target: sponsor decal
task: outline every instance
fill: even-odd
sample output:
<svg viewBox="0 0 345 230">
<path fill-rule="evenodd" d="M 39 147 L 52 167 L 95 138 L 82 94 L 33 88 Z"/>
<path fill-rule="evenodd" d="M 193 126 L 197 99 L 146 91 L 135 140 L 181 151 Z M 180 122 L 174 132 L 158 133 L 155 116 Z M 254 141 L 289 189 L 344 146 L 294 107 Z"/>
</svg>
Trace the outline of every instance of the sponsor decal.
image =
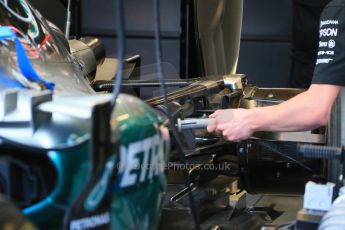
<svg viewBox="0 0 345 230">
<path fill-rule="evenodd" d="M 333 41 L 332 39 L 328 41 L 328 46 L 330 49 L 334 48 L 336 44 L 334 40 Z"/>
<path fill-rule="evenodd" d="M 338 25 L 339 24 L 338 20 L 324 20 L 320 22 L 320 28 L 324 26 L 325 25 Z"/>
<path fill-rule="evenodd" d="M 72 220 L 70 224 L 70 229 L 73 230 L 78 230 L 93 229 L 98 228 L 102 226 L 110 223 L 110 215 L 109 211 L 104 213 L 93 216 L 82 218 L 83 219 Z"/>
<path fill-rule="evenodd" d="M 325 42 L 319 41 L 319 46 L 320 48 L 325 47 L 329 47 L 327 48 L 333 49 L 336 45 L 336 44 L 335 40 L 332 39 L 327 42 Z"/>
<path fill-rule="evenodd" d="M 317 59 L 316 64 L 316 65 L 321 64 L 329 63 L 329 62 L 333 60 L 334 59 L 328 58 L 325 58 L 321 59 Z"/>
<path fill-rule="evenodd" d="M 320 41 L 319 43 L 319 47 L 327 47 L 328 46 L 328 42 L 324 42 Z"/>
<path fill-rule="evenodd" d="M 338 29 L 336 28 L 324 28 L 326 29 L 321 29 L 319 33 L 320 33 L 320 38 L 323 37 L 336 37 L 337 35 Z"/>
<path fill-rule="evenodd" d="M 121 146 L 121 156 L 119 172 L 122 176 L 119 186 L 121 188 L 132 186 L 138 183 L 144 183 L 151 180 L 154 177 L 160 175 L 164 175 L 165 166 L 165 162 L 164 153 L 166 151 L 168 143 L 168 139 L 163 136 L 166 136 L 157 134 L 151 137 L 135 142 L 131 143 L 127 146 Z"/>
<path fill-rule="evenodd" d="M 318 52 L 318 56 L 325 55 L 334 55 L 334 51 L 329 51 L 331 50 L 327 51 L 320 51 Z"/>
</svg>

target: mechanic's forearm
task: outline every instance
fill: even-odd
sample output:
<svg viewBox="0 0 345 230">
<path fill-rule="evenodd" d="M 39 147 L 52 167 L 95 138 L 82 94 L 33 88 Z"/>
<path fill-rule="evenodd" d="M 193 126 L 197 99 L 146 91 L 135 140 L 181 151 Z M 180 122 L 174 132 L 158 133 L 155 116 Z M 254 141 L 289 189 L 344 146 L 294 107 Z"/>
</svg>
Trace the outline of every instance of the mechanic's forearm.
<svg viewBox="0 0 345 230">
<path fill-rule="evenodd" d="M 309 90 L 281 104 L 274 106 L 252 109 L 248 117 L 250 125 L 252 126 L 254 131 L 299 131 L 308 130 L 319 127 L 326 124 L 328 121 L 332 105 L 341 87 L 334 86 L 312 85 Z"/>
</svg>

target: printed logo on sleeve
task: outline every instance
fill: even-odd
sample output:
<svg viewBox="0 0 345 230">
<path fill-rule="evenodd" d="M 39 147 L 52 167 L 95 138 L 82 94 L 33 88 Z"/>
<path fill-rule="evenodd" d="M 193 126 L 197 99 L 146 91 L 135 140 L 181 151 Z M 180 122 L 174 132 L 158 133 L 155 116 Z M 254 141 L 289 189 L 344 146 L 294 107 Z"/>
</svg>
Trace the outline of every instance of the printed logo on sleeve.
<svg viewBox="0 0 345 230">
<path fill-rule="evenodd" d="M 320 29 L 319 34 L 320 32 L 320 38 L 325 37 L 336 37 L 338 33 L 338 29 L 337 26 L 339 23 L 339 21 L 337 20 L 324 20 L 320 21 Z M 322 28 L 325 26 L 326 26 L 326 28 Z"/>
<path fill-rule="evenodd" d="M 318 56 L 325 55 L 334 55 L 334 51 L 333 50 L 330 50 L 326 51 L 320 51 L 318 52 Z"/>
<path fill-rule="evenodd" d="M 336 42 L 335 40 L 338 34 L 338 29 L 339 21 L 337 20 L 323 20 L 321 21 L 320 22 L 320 27 L 319 34 L 320 38 L 319 45 L 319 49 L 317 55 L 316 65 L 321 64 L 325 64 L 329 63 L 334 60 L 335 56 L 334 56 L 336 52 L 335 53 Z"/>
<path fill-rule="evenodd" d="M 319 48 L 323 47 L 327 47 L 328 46 L 328 42 L 324 42 L 320 41 L 319 44 Z"/>
<path fill-rule="evenodd" d="M 324 20 L 320 22 L 320 28 L 321 28 L 325 25 L 338 25 L 339 24 L 338 20 Z"/>
<path fill-rule="evenodd" d="M 336 28 L 324 28 L 326 29 L 321 29 L 320 32 L 320 38 L 325 37 L 336 37 L 338 32 L 338 29 Z"/>
<path fill-rule="evenodd" d="M 321 59 L 317 59 L 316 64 L 316 65 L 321 64 L 326 64 L 333 60 L 334 59 L 328 58 L 319 58 Z"/>
<path fill-rule="evenodd" d="M 334 40 L 333 41 L 332 39 L 328 41 L 328 46 L 330 49 L 334 48 L 336 44 Z"/>
</svg>

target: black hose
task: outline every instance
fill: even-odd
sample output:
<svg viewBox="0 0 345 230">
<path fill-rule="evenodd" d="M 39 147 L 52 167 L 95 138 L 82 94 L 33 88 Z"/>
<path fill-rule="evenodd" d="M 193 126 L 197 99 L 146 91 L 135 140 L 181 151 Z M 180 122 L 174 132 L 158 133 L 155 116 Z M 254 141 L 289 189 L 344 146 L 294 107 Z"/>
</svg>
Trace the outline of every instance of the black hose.
<svg viewBox="0 0 345 230">
<path fill-rule="evenodd" d="M 126 50 L 125 43 L 125 26 L 124 9 L 123 0 L 116 0 L 116 4 L 117 26 L 117 36 L 118 62 L 116 76 L 116 80 L 113 92 L 112 110 L 112 112 L 115 107 L 117 98 L 119 96 L 121 88 L 121 85 L 123 77 L 124 68 L 125 50 Z"/>
<path fill-rule="evenodd" d="M 160 27 L 160 18 L 159 11 L 160 7 L 159 0 L 153 0 L 154 22 L 155 46 L 155 50 L 158 74 L 161 86 L 161 90 L 163 94 L 164 101 L 164 105 L 167 109 L 167 113 L 170 125 L 170 129 L 172 133 L 175 138 L 178 151 L 181 162 L 184 163 L 186 162 L 184 154 L 182 147 L 182 142 L 179 137 L 178 133 L 172 118 L 171 115 L 172 114 L 168 105 L 167 91 L 164 76 L 162 64 L 161 52 Z M 190 206 L 196 230 L 201 230 L 198 217 L 196 213 L 195 203 L 192 191 L 188 192 Z M 191 185 L 188 173 L 185 169 L 183 175 L 185 180 L 185 184 L 187 188 Z"/>
<path fill-rule="evenodd" d="M 324 159 L 335 160 L 340 160 L 342 159 L 342 155 L 343 149 L 338 147 L 328 146 L 305 145 L 299 145 L 298 148 L 298 153 L 302 156 L 308 158 Z"/>
</svg>

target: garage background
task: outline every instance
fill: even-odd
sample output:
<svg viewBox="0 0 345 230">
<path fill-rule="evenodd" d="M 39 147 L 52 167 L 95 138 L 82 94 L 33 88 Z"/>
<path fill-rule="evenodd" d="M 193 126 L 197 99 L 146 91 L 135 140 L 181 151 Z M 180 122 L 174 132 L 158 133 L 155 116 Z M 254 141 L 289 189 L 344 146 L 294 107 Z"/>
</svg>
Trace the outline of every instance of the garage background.
<svg viewBox="0 0 345 230">
<path fill-rule="evenodd" d="M 246 74 L 250 83 L 264 87 L 285 87 L 288 81 L 290 62 L 290 45 L 292 14 L 292 0 L 276 0 L 245 0 L 244 5 L 242 35 L 240 54 L 237 72 Z M 72 19 L 74 32 L 81 36 L 96 36 L 102 40 L 106 48 L 108 57 L 116 57 L 116 35 L 115 2 L 110 0 L 85 0 L 81 1 L 73 1 L 77 12 Z M 142 65 L 148 65 L 154 63 L 153 15 L 151 0 L 125 0 L 127 48 L 127 55 L 141 54 Z M 183 45 L 185 35 L 183 30 L 186 17 L 188 0 L 161 0 L 161 17 L 163 56 L 163 61 L 170 63 L 175 67 L 180 76 L 184 77 L 184 67 L 180 57 L 184 54 Z M 46 1 L 40 0 L 32 0 L 33 4 L 39 8 L 46 17 L 64 29 L 64 18 L 65 13 L 63 4 L 57 0 Z"/>
</svg>

